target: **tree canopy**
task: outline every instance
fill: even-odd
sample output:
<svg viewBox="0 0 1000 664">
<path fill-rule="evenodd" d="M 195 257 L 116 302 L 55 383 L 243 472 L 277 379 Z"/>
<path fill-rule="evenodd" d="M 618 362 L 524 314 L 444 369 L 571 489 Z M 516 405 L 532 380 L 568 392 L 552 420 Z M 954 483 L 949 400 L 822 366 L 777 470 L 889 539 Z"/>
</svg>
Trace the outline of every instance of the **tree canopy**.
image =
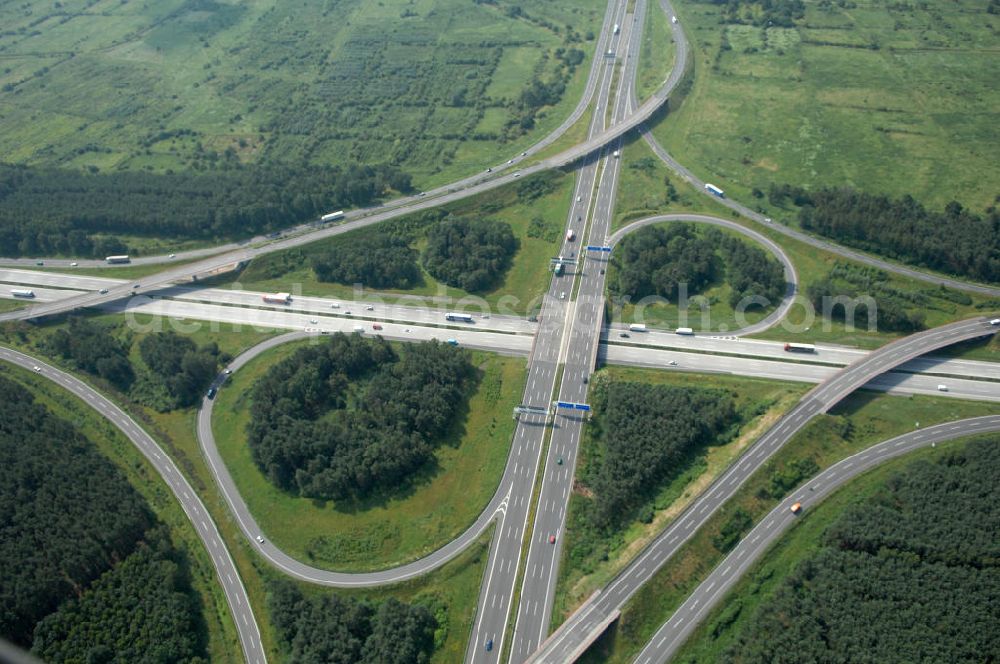
<svg viewBox="0 0 1000 664">
<path fill-rule="evenodd" d="M 240 238 L 293 226 L 340 207 L 364 206 L 391 189 L 403 192 L 411 191 L 410 178 L 391 165 L 330 167 L 283 164 L 237 167 L 201 172 L 156 174 L 139 171 L 90 174 L 66 169 L 38 168 L 0 164 L 0 256 L 61 254 L 100 257 L 128 250 L 125 244 L 113 237 L 115 233 L 143 236 L 195 239 Z"/>
<path fill-rule="evenodd" d="M 582 480 L 594 493 L 593 522 L 600 528 L 627 522 L 641 501 L 651 496 L 677 471 L 686 455 L 693 450 L 714 440 L 738 419 L 730 394 L 720 391 L 615 381 L 596 384 L 591 401 L 597 414 L 595 424 L 600 436 L 599 451 L 583 471 Z"/>
<path fill-rule="evenodd" d="M 430 228 L 427 235 L 428 244 L 423 257 L 424 265 L 428 272 L 437 279 L 447 284 L 472 292 L 480 292 L 488 290 L 502 281 L 518 248 L 518 242 L 508 224 L 484 219 L 450 218 Z"/>
<path fill-rule="evenodd" d="M 826 188 L 812 193 L 787 185 L 772 188 L 768 198 L 775 204 L 782 204 L 788 198 L 801 207 L 799 217 L 802 227 L 842 243 L 907 263 L 977 280 L 992 282 L 1000 278 L 1000 213 L 994 206 L 981 216 L 963 208 L 958 202 L 951 201 L 942 212 L 928 210 L 909 195 L 895 200 L 885 196 L 866 193 L 847 188 Z"/>
<path fill-rule="evenodd" d="M 611 263 L 615 268 L 609 275 L 609 285 L 616 294 L 630 297 L 634 301 L 651 296 L 657 296 L 671 300 L 677 299 L 680 283 L 686 283 L 689 293 L 698 293 L 716 277 L 717 261 L 713 245 L 707 239 L 698 236 L 690 225 L 670 224 L 665 226 L 647 226 L 626 236 L 619 244 L 612 256 Z"/>
<path fill-rule="evenodd" d="M 268 597 L 268 604 L 281 645 L 291 661 L 303 664 L 427 664 L 434 649 L 435 618 L 425 606 L 405 604 L 391 597 L 374 608 L 369 603 L 332 594 L 308 599 L 290 582 L 282 580 L 272 583 Z"/>
<path fill-rule="evenodd" d="M 723 658 L 725 662 L 752 664 L 758 662 L 979 662 L 1000 660 L 1000 638 L 995 626 L 1000 623 L 1000 544 L 994 526 L 1000 517 L 1000 493 L 994 487 L 1000 468 L 1000 439 L 975 441 L 934 461 L 917 460 L 889 478 L 873 497 L 847 509 L 825 532 L 822 548 L 801 563 L 755 611 Z"/>
<path fill-rule="evenodd" d="M 123 391 L 127 391 L 135 379 L 135 373 L 128 359 L 128 347 L 113 336 L 107 326 L 80 317 L 70 316 L 67 329 L 60 329 L 45 339 L 42 345 L 45 351 L 65 359 L 71 360 L 79 369 L 102 378 Z"/>
<path fill-rule="evenodd" d="M 405 346 L 400 355 L 382 338 L 371 339 L 337 333 L 325 344 L 303 348 L 270 369 L 254 388 L 251 421 L 248 426 L 248 441 L 255 461 L 270 480 L 282 488 L 309 497 L 338 499 L 359 498 L 378 490 L 390 490 L 406 483 L 413 472 L 432 459 L 434 449 L 463 405 L 469 384 L 476 374 L 463 350 L 435 341 Z"/>
<path fill-rule="evenodd" d="M 32 653 L 50 664 L 77 662 L 119 664 L 168 662 L 182 664 L 205 664 L 204 630 L 196 599 L 192 594 L 188 580 L 176 560 L 178 553 L 171 548 L 167 531 L 158 529 L 147 534 L 134 553 L 102 575 L 79 597 L 70 598 L 54 613 L 44 618 L 35 629 Z"/>
<path fill-rule="evenodd" d="M 410 241 L 406 237 L 383 234 L 358 235 L 349 242 L 340 242 L 312 256 L 312 265 L 319 282 L 336 282 L 350 285 L 359 284 L 369 288 L 385 288 L 408 289 L 420 285 L 423 280 L 417 260 L 417 251 L 410 247 Z"/>
<path fill-rule="evenodd" d="M 219 362 L 227 358 L 221 357 L 217 344 L 207 344 L 199 349 L 191 339 L 171 330 L 148 335 L 139 342 L 139 349 L 141 358 L 165 388 L 170 400 L 162 410 L 194 405 L 218 373 Z"/>
</svg>

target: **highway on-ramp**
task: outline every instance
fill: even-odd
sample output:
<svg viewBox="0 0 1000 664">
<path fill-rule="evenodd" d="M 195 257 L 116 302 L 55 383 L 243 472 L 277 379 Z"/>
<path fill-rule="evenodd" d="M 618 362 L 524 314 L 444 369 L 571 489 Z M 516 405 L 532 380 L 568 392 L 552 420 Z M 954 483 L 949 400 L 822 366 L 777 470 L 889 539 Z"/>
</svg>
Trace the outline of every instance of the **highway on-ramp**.
<svg viewBox="0 0 1000 664">
<path fill-rule="evenodd" d="M 625 603 L 739 488 L 770 457 L 816 416 L 826 412 L 849 394 L 874 378 L 909 360 L 951 344 L 997 333 L 985 318 L 976 318 L 939 327 L 892 342 L 843 369 L 813 389 L 761 436 L 620 573 L 606 586 L 587 601 L 535 652 L 530 661 L 564 664 L 574 661 L 615 617 Z"/>
<path fill-rule="evenodd" d="M 73 394 L 120 430 L 149 462 L 167 485 L 182 508 L 200 539 L 215 568 L 219 583 L 226 597 L 246 661 L 252 664 L 264 664 L 266 659 L 258 627 L 246 591 L 234 562 L 212 518 L 194 490 L 166 452 L 133 419 L 103 395 L 72 375 L 24 353 L 0 346 L 0 359 L 34 372 Z"/>
<path fill-rule="evenodd" d="M 774 541 L 801 517 L 790 511 L 793 504 L 800 503 L 802 511 L 806 512 L 855 477 L 891 459 L 937 443 L 973 435 L 1000 431 L 1000 416 L 995 415 L 948 422 L 916 430 L 879 443 L 834 464 L 803 484 L 781 502 L 751 530 L 729 554 L 672 614 L 654 635 L 635 660 L 639 664 L 665 663 L 674 655 L 687 637 L 758 559 L 762 557 Z"/>
</svg>

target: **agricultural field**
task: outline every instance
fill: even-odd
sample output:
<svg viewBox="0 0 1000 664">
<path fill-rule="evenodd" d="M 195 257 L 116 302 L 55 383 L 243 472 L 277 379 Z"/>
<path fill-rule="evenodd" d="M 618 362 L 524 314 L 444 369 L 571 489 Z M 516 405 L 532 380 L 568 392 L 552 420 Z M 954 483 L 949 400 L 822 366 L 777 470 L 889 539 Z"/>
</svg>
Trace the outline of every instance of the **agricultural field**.
<svg viewBox="0 0 1000 664">
<path fill-rule="evenodd" d="M 466 0 L 408 0 L 283 3 L 272 0 L 165 0 L 153 3 L 101 0 L 68 0 L 58 3 L 33 1 L 0 4 L 0 148 L 8 162 L 100 171 L 139 170 L 166 172 L 266 161 L 335 165 L 391 163 L 412 174 L 421 186 L 465 174 L 526 146 L 557 125 L 578 100 L 573 94 L 582 84 L 605 5 L 597 0 L 563 0 L 519 6 L 506 2 L 479 3 Z"/>
<path fill-rule="evenodd" d="M 1000 189 L 1000 172 L 994 167 L 999 135 L 995 132 L 1000 111 L 1000 63 L 994 54 L 1000 16 L 987 12 L 987 3 L 975 0 L 935 3 L 900 3 L 882 0 L 860 3 L 805 2 L 805 16 L 792 27 L 723 23 L 720 4 L 680 0 L 676 9 L 694 50 L 696 81 L 682 106 L 656 125 L 654 132 L 666 149 L 706 180 L 718 183 L 739 200 L 750 201 L 753 188 L 765 192 L 772 183 L 785 183 L 812 188 L 843 185 L 896 197 L 908 194 L 937 211 L 954 199 L 978 214 L 993 204 Z"/>
</svg>

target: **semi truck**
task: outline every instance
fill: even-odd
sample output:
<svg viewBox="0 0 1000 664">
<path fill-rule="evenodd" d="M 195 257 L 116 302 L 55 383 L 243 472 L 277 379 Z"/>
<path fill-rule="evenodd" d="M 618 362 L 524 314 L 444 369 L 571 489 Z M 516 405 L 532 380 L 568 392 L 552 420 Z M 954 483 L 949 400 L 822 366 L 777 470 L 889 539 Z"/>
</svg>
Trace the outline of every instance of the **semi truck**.
<svg viewBox="0 0 1000 664">
<path fill-rule="evenodd" d="M 798 343 L 785 343 L 784 350 L 788 352 L 815 353 L 816 349 L 814 345 Z"/>
<path fill-rule="evenodd" d="M 689 327 L 680 327 L 675 330 L 675 333 L 679 335 L 688 335 L 686 336 L 694 335 L 693 329 Z"/>
<path fill-rule="evenodd" d="M 715 185 L 707 182 L 704 186 L 707 191 L 720 198 L 724 198 L 724 191 Z"/>
<path fill-rule="evenodd" d="M 35 294 L 33 290 L 25 289 L 12 289 L 10 292 L 13 297 L 20 298 L 35 298 Z"/>
<path fill-rule="evenodd" d="M 282 292 L 283 293 L 265 294 L 262 298 L 263 302 L 269 304 L 274 304 L 289 305 L 292 299 L 291 294 Z"/>
<path fill-rule="evenodd" d="M 321 217 L 321 221 L 324 223 L 340 220 L 340 219 L 344 218 L 345 214 L 343 210 L 327 213 Z"/>
<path fill-rule="evenodd" d="M 112 255 L 105 258 L 107 264 L 126 264 L 130 263 L 130 255 Z"/>
</svg>

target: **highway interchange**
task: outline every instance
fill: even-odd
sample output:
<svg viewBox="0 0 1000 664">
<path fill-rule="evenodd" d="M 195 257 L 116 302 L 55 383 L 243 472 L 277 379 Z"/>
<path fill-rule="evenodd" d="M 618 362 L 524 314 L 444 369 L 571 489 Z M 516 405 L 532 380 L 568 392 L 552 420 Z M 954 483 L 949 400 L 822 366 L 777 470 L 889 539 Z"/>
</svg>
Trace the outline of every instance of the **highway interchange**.
<svg viewBox="0 0 1000 664">
<path fill-rule="evenodd" d="M 908 381 L 925 381 L 913 391 L 933 392 L 928 383 L 942 378 L 888 372 L 903 365 L 951 376 L 997 369 L 966 361 L 915 359 L 941 347 L 996 332 L 984 319 L 966 320 L 903 339 L 869 354 L 853 349 L 822 348 L 816 362 L 799 364 L 746 358 L 746 348 L 786 360 L 776 343 L 742 340 L 734 353 L 732 340 L 650 333 L 640 340 L 608 342 L 618 328 L 602 329 L 604 281 L 599 259 L 590 258 L 550 283 L 539 326 L 508 316 L 477 320 L 477 332 L 440 327 L 440 311 L 414 305 L 380 305 L 387 337 L 405 339 L 456 337 L 462 345 L 530 355 L 524 404 L 547 407 L 553 399 L 583 402 L 596 358 L 667 367 L 682 356 L 686 371 L 696 348 L 698 369 L 711 370 L 712 363 L 783 365 L 802 379 L 824 381 L 782 418 L 600 593 L 585 604 L 547 640 L 569 493 L 583 418 L 556 415 L 557 426 L 547 429 L 544 416 L 522 416 L 515 432 L 508 463 L 492 501 L 465 534 L 427 557 L 406 566 L 364 575 L 341 575 L 305 566 L 258 537 L 261 533 L 228 476 L 211 440 L 211 400 L 206 400 L 199 415 L 199 436 L 219 486 L 246 537 L 273 565 L 298 578 L 334 586 L 373 585 L 403 580 L 443 564 L 494 522 L 496 526 L 466 661 L 569 661 L 593 640 L 639 587 L 768 458 L 808 422 L 863 385 L 898 389 Z M 644 123 L 683 76 L 688 48 L 679 24 L 672 24 L 678 61 L 661 88 L 637 109 L 633 85 L 646 2 L 640 0 L 626 16 L 627 1 L 610 1 L 586 93 L 573 115 L 580 117 L 594 94 L 598 102 L 587 141 L 556 156 L 507 174 L 478 175 L 421 196 L 394 202 L 383 210 L 352 213 L 345 224 L 316 230 L 305 228 L 292 237 L 224 246 L 224 254 L 203 258 L 209 251 L 147 261 L 200 259 L 136 281 L 98 280 L 66 290 L 64 276 L 48 275 L 34 308 L 0 315 L 0 319 L 23 319 L 91 306 L 211 320 L 274 316 L 265 326 L 300 330 L 345 329 L 371 320 L 356 310 L 350 319 L 317 298 L 296 298 L 292 312 L 251 307 L 246 298 L 260 296 L 237 291 L 164 289 L 270 252 L 301 245 L 418 210 L 437 206 L 514 181 L 517 176 L 578 162 L 578 181 L 567 224 L 579 234 L 581 241 L 563 246 L 565 256 L 586 244 L 613 244 L 621 237 L 608 235 L 620 162 L 609 154 L 621 148 L 621 136 Z M 18 352 L 0 348 L 0 358 L 33 370 L 70 390 L 119 427 L 147 457 L 177 496 L 210 554 L 227 596 L 248 662 L 264 661 L 259 633 L 235 567 L 203 505 L 169 459 L 130 418 L 80 380 Z M 999 289 L 940 278 L 893 265 L 803 236 L 796 238 L 896 273 L 998 295 Z M 789 295 L 768 320 L 743 334 L 773 325 L 786 311 L 798 280 L 788 257 L 784 258 Z M 233 361 L 235 371 L 260 351 L 308 334 L 300 332 L 271 339 Z M 686 635 L 668 622 L 654 641 L 672 649 Z M 951 423 L 951 437 L 999 425 L 981 420 Z M 760 234 L 722 219 L 706 218 L 698 221 L 736 226 L 782 256 L 781 249 Z M 948 378 L 949 395 L 977 392 L 973 380 Z M 898 453 L 933 440 L 910 433 L 911 439 L 888 441 Z M 723 203 L 762 223 L 763 217 L 727 199 Z M 533 155 L 573 123 L 569 121 L 529 152 Z M 647 656 L 659 662 L 670 653 L 654 645 Z M 768 537 L 775 538 L 786 520 L 772 519 Z M 615 63 L 623 64 L 618 88 L 611 86 Z M 996 390 L 985 383 L 983 398 L 996 398 Z M 675 168 L 682 169 L 660 148 L 657 153 Z M 674 221 L 674 214 L 642 222 Z M 505 636 L 513 625 L 512 640 L 505 651 Z M 672 15 L 670 3 L 660 0 L 661 9 Z M 612 22 L 621 25 L 620 35 L 610 31 Z M 746 550 L 747 560 L 764 549 Z M 774 224 L 776 231 L 802 235 Z M 710 603 L 700 599 L 700 616 Z M 610 49 L 616 57 L 600 59 Z M 0 282 L 14 275 L 4 270 Z M 721 584 L 712 597 L 721 597 Z"/>
</svg>

